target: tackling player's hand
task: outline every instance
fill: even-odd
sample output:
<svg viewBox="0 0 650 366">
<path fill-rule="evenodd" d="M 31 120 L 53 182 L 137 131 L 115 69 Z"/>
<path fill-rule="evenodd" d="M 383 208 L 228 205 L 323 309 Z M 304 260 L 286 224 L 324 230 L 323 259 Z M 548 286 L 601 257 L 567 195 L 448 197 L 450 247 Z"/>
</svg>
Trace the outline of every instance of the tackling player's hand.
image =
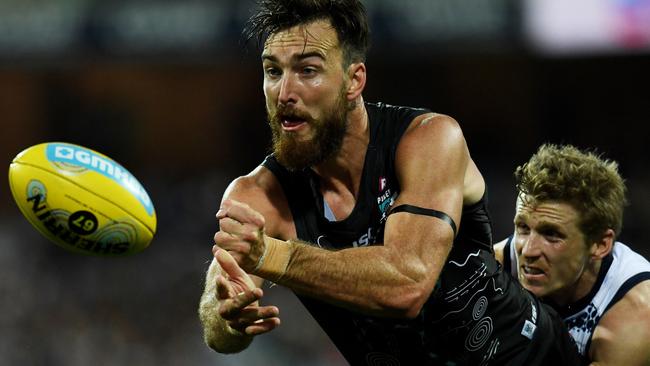
<svg viewBox="0 0 650 366">
<path fill-rule="evenodd" d="M 276 306 L 260 306 L 259 301 L 263 295 L 262 289 L 256 287 L 251 279 L 239 266 L 232 256 L 227 252 L 215 246 L 212 252 L 222 269 L 222 273 L 216 277 L 216 293 L 219 303 L 219 314 L 226 322 L 231 329 L 243 334 L 254 336 L 268 332 L 280 325 L 279 310 Z"/>
<path fill-rule="evenodd" d="M 227 251 L 246 272 L 253 273 L 264 254 L 266 249 L 264 238 L 265 219 L 261 214 L 244 203 L 233 200 L 225 200 L 216 215 L 219 222 L 220 231 L 215 234 L 214 241 L 218 247 Z"/>
</svg>

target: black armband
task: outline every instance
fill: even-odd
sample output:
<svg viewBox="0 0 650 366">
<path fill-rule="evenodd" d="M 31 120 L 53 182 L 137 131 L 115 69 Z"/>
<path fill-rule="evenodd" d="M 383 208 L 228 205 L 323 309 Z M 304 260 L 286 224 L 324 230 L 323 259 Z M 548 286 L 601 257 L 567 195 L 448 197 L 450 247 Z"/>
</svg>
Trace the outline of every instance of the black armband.
<svg viewBox="0 0 650 366">
<path fill-rule="evenodd" d="M 456 236 L 457 228 L 455 223 L 451 217 L 445 213 L 440 211 L 420 207 L 406 204 L 403 204 L 396 207 L 392 208 L 388 214 L 389 215 L 400 212 L 405 212 L 419 215 L 432 216 L 437 218 L 449 224 L 453 231 L 454 237 Z"/>
</svg>

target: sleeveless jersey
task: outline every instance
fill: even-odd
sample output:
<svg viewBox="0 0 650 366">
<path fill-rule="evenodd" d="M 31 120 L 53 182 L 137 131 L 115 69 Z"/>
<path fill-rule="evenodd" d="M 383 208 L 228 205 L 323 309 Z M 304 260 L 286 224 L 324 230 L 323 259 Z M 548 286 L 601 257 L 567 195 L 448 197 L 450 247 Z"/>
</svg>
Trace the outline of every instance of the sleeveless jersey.
<svg viewBox="0 0 650 366">
<path fill-rule="evenodd" d="M 490 220 L 487 209 L 487 195 L 480 201 L 463 209 L 460 225 L 453 247 L 432 294 L 415 319 L 392 319 L 369 316 L 329 304 L 310 297 L 297 295 L 351 365 L 514 365 L 577 364 L 573 357 L 577 352 L 560 319 L 503 272 L 493 254 Z M 387 214 L 400 189 L 394 166 L 396 147 L 402 135 L 413 119 L 428 110 L 393 106 L 380 103 L 366 103 L 370 127 L 370 136 L 356 204 L 348 218 L 338 221 L 330 221 L 325 216 L 325 206 L 317 175 L 311 169 L 289 172 L 271 154 L 262 164 L 274 173 L 282 186 L 291 210 L 299 239 L 326 249 L 336 249 L 381 244 Z"/>
<path fill-rule="evenodd" d="M 593 333 L 603 315 L 632 288 L 637 284 L 650 278 L 650 262 L 621 242 L 615 242 L 612 252 L 604 258 L 595 284 L 589 294 L 576 302 L 557 309 L 564 320 L 582 355 L 587 356 Z M 518 260 L 512 240 L 514 236 L 510 236 L 504 248 L 504 267 L 517 279 Z"/>
</svg>

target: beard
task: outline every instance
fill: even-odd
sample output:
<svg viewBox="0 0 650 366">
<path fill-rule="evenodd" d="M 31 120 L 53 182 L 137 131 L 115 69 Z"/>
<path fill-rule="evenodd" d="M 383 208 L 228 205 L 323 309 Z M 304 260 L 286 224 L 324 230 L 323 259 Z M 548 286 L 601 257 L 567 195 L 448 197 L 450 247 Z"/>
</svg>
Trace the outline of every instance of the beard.
<svg viewBox="0 0 650 366">
<path fill-rule="evenodd" d="M 290 171 L 298 171 L 321 163 L 333 157 L 340 149 L 348 127 L 347 119 L 349 111 L 354 107 L 354 103 L 346 100 L 345 88 L 342 88 L 333 107 L 325 112 L 321 119 L 315 119 L 306 113 L 302 113 L 290 107 L 282 106 L 272 112 L 267 110 L 268 118 L 272 134 L 273 152 L 278 162 Z M 284 131 L 282 127 L 282 120 L 288 117 L 296 118 L 306 121 L 313 131 L 313 136 L 309 139 L 301 139 L 296 133 Z"/>
</svg>

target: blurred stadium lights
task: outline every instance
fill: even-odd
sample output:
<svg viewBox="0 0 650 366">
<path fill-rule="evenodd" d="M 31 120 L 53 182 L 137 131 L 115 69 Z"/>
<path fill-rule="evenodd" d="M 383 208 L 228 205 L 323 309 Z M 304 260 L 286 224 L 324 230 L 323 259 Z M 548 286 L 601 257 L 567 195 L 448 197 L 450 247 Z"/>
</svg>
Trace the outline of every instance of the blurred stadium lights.
<svg viewBox="0 0 650 366">
<path fill-rule="evenodd" d="M 224 47 L 236 45 L 244 22 L 254 1 L 213 0 L 171 1 L 156 0 L 116 1 L 109 2 L 74 0 L 60 0 L 44 4 L 34 1 L 24 2 L 12 1 L 0 3 L 0 58 L 4 59 L 27 55 L 48 56 L 85 55 L 93 56 L 167 54 L 181 56 L 213 53 Z M 509 11 L 513 0 L 368 0 L 366 2 L 373 28 L 377 36 L 372 39 L 375 44 L 398 43 L 406 45 L 414 43 L 444 43 L 462 50 L 467 41 L 505 40 L 513 18 Z M 445 52 L 445 47 L 436 52 Z"/>
<path fill-rule="evenodd" d="M 434 1 L 412 0 L 395 1 L 391 0 L 376 0 L 368 3 L 370 11 L 383 11 L 391 15 L 384 18 L 395 34 L 399 36 L 401 42 L 411 42 L 415 43 L 428 42 L 487 41 L 502 41 L 512 37 L 510 30 L 516 22 L 515 18 L 516 14 L 511 14 L 516 2 L 508 0 L 438 0 Z"/>
<path fill-rule="evenodd" d="M 381 52 L 385 45 L 407 47 L 414 44 L 433 46 L 424 48 L 426 52 L 443 53 L 451 51 L 498 51 L 527 44 L 544 53 L 606 52 L 624 50 L 650 50 L 650 0 L 495 0 L 366 0 L 373 29 L 373 42 Z M 141 0 L 104 2 L 99 0 L 61 0 L 48 2 L 4 0 L 0 4 L 0 58 L 4 61 L 25 58 L 42 60 L 43 55 L 54 59 L 69 56 L 171 56 L 153 60 L 179 60 L 217 54 L 236 45 L 244 22 L 253 4 L 253 0 Z"/>
<path fill-rule="evenodd" d="M 1 2 L 0 7 L 0 53 L 4 56 L 13 56 L 27 54 L 58 53 L 67 51 L 78 41 L 80 28 L 84 20 L 85 10 L 82 4 L 71 2 L 40 3 L 32 2 Z"/>
<path fill-rule="evenodd" d="M 218 50 L 226 37 L 230 23 L 241 17 L 241 2 L 226 1 L 122 1 L 108 2 L 80 1 L 55 1 L 43 4 L 39 2 L 0 2 L 0 59 L 47 57 L 54 58 L 68 56 L 154 55 L 184 53 L 188 52 L 196 54 Z"/>
<path fill-rule="evenodd" d="M 525 0 L 523 16 L 527 38 L 534 48 L 544 53 L 560 55 L 644 52 L 650 51 L 650 0 Z"/>
<path fill-rule="evenodd" d="M 167 50 L 197 50 L 205 47 L 213 48 L 217 40 L 224 36 L 227 21 L 230 16 L 222 2 L 150 2 L 127 3 L 107 9 L 105 16 L 99 19 L 99 28 L 105 30 L 98 36 L 107 48 L 120 53 L 125 52 L 157 52 Z"/>
</svg>

